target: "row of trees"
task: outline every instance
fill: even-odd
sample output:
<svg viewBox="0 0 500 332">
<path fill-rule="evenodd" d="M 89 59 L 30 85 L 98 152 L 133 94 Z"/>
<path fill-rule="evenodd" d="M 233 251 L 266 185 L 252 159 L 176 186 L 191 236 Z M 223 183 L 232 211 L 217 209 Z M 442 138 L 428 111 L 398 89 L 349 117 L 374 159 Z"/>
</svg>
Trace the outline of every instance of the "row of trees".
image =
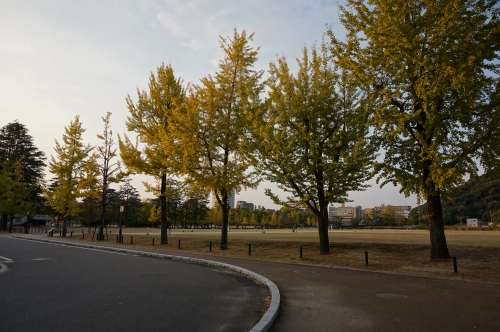
<svg viewBox="0 0 500 332">
<path fill-rule="evenodd" d="M 127 98 L 130 114 L 127 124 L 129 130 L 137 133 L 139 141 L 134 144 L 127 136 L 119 140 L 122 159 L 129 169 L 156 176 L 160 183 L 159 198 L 169 196 L 165 182 L 169 175 L 180 176 L 192 191 L 212 191 L 219 206 L 222 220 L 221 249 L 227 249 L 227 227 L 230 221 L 228 198 L 231 192 L 256 186 L 261 178 L 265 178 L 278 184 L 282 189 L 292 192 L 294 197 L 282 202 L 268 190 L 267 194 L 278 203 L 285 205 L 289 203 L 306 205 L 314 214 L 319 228 L 321 253 L 329 252 L 327 207 L 330 202 L 347 202 L 347 191 L 364 189 L 364 183 L 370 176 L 371 160 L 375 153 L 375 146 L 367 137 L 368 127 L 359 125 L 368 119 L 361 104 L 359 88 L 346 75 L 340 74 L 328 59 L 327 48 L 313 49 L 310 56 L 305 49 L 297 78 L 290 73 L 285 58 L 280 58 L 270 71 L 271 79 L 264 82 L 262 78 L 263 73 L 252 69 L 259 51 L 248 44 L 254 36 L 235 31 L 232 38 L 221 38 L 220 43 L 225 55 L 216 74 L 203 78 L 200 85 L 189 84 L 186 91 L 170 66 L 161 65 L 150 77 L 149 91 L 138 91 L 138 101 Z M 264 101 L 261 97 L 266 85 L 270 90 L 270 98 Z"/>
<path fill-rule="evenodd" d="M 347 0 L 347 7 L 340 7 L 340 19 L 348 34 L 340 39 L 329 29 L 322 45 L 303 50 L 296 73 L 292 73 L 284 56 L 270 64 L 269 79 L 263 80 L 263 72 L 253 70 L 259 49 L 250 46 L 253 36 L 235 30 L 232 38 L 220 38 L 220 45 L 225 54 L 216 73 L 202 78 L 199 85 L 189 83 L 186 89 L 170 67 L 162 65 L 151 77 L 148 91 L 138 91 L 138 101 L 127 98 L 130 112 L 129 130 L 137 132 L 143 151 L 126 137 L 119 142 L 125 164 L 142 172 L 159 171 L 155 175 L 163 181 L 169 173 L 178 176 L 194 190 L 206 190 L 214 193 L 222 214 L 221 250 L 227 248 L 227 225 L 229 221 L 228 194 L 243 188 L 255 187 L 260 179 L 267 179 L 292 195 L 284 201 L 268 190 L 266 194 L 279 204 L 301 204 L 308 207 L 317 219 L 321 253 L 329 253 L 327 208 L 329 204 L 347 202 L 349 191 L 366 189 L 365 181 L 377 173 L 382 185 L 391 183 L 400 185 L 404 195 L 416 194 L 427 203 L 432 259 L 450 258 L 445 238 L 441 200 L 443 193 L 461 183 L 465 175 L 475 176 L 479 172 L 478 161 L 484 169 L 493 171 L 498 168 L 500 117 L 499 75 L 500 28 L 497 1 L 481 0 L 410 1 L 374 0 L 369 5 L 360 0 Z M 136 168 L 138 160 L 146 164 Z M 383 153 L 377 157 L 379 147 Z"/>
<path fill-rule="evenodd" d="M 80 210 L 79 198 L 100 204 L 100 217 L 101 225 L 105 226 L 105 216 L 108 200 L 109 186 L 113 183 L 119 183 L 127 174 L 121 171 L 119 160 L 114 159 L 117 155 L 112 131 L 110 127 L 110 121 L 111 113 L 108 112 L 106 116 L 102 118 L 104 125 L 103 133 L 96 136 L 101 140 L 101 144 L 96 147 L 84 144 L 82 135 L 85 131 L 78 116 L 66 127 L 63 135 L 62 142 L 56 140 L 55 155 L 51 157 L 49 164 L 49 171 L 55 176 L 49 187 L 44 189 L 44 196 L 56 213 L 63 221 L 62 237 L 66 236 L 67 225 L 70 219 L 78 214 Z M 98 238 L 103 238 L 103 230 L 101 226 Z"/>
<path fill-rule="evenodd" d="M 367 4 L 361 0 L 348 0 L 346 7 L 340 7 L 340 19 L 348 34 L 341 39 L 329 29 L 321 45 L 303 50 L 296 73 L 292 73 L 284 56 L 270 64 L 269 79 L 263 80 L 264 73 L 253 69 L 260 49 L 249 46 L 254 34 L 235 31 L 232 37 L 219 39 L 225 55 L 216 73 L 202 78 L 199 84 L 184 85 L 170 66 L 161 65 L 151 76 L 148 90 L 137 90 L 137 100 L 126 97 L 130 114 L 126 128 L 137 135 L 136 143 L 126 136 L 119 137 L 120 155 L 129 172 L 154 176 L 157 183 L 148 187 L 159 196 L 159 217 L 162 227 L 161 243 L 167 243 L 167 201 L 179 195 L 169 184 L 174 176 L 182 179 L 185 188 L 195 195 L 213 192 L 221 213 L 221 249 L 227 249 L 227 227 L 230 221 L 228 198 L 231 192 L 255 187 L 261 179 L 269 180 L 292 195 L 284 201 L 270 191 L 265 192 L 277 203 L 287 206 L 304 205 L 316 216 L 321 253 L 329 253 L 327 206 L 348 201 L 348 192 L 365 189 L 367 180 L 376 174 L 382 185 L 390 183 L 400 185 L 405 195 L 415 194 L 426 203 L 430 230 L 431 259 L 450 258 L 444 233 L 442 201 L 450 190 L 463 182 L 465 175 L 477 176 L 480 166 L 489 172 L 497 172 L 499 163 L 500 113 L 500 43 L 499 9 L 497 0 L 468 0 L 420 1 L 374 0 Z M 75 196 L 90 197 L 100 202 L 103 223 L 109 185 L 126 175 L 112 159 L 116 156 L 107 114 L 101 147 L 95 149 L 81 144 L 82 127 L 77 117 L 67 128 L 62 143 L 56 145 L 56 156 L 50 160 L 50 171 L 58 178 L 44 194 L 63 218 L 73 215 Z M 16 165 L 2 166 L 15 174 Z"/>
</svg>

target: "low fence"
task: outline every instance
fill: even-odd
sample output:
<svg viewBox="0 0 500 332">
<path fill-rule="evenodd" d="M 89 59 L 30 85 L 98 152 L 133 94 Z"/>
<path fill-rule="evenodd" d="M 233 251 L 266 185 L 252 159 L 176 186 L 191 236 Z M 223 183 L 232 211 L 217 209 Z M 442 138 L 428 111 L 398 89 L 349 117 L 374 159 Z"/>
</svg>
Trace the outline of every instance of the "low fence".
<svg viewBox="0 0 500 332">
<path fill-rule="evenodd" d="M 47 236 L 48 232 L 49 231 L 45 228 L 30 227 L 28 232 L 29 234 L 38 235 L 42 235 Z"/>
</svg>

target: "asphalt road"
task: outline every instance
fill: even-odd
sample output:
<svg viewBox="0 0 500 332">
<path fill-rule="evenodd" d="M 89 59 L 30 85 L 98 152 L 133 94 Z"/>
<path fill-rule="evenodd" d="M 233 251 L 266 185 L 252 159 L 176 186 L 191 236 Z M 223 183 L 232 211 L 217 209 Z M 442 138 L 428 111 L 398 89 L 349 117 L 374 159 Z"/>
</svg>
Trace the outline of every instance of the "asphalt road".
<svg viewBox="0 0 500 332">
<path fill-rule="evenodd" d="M 221 269 L 194 264 L 100 251 L 40 243 L 0 236 L 0 256 L 13 260 L 9 262 L 0 257 L 7 270 L 0 274 L 0 331 L 51 331 L 148 331 L 248 331 L 259 321 L 265 310 L 265 299 L 268 294 L 265 287 L 235 273 Z"/>
</svg>

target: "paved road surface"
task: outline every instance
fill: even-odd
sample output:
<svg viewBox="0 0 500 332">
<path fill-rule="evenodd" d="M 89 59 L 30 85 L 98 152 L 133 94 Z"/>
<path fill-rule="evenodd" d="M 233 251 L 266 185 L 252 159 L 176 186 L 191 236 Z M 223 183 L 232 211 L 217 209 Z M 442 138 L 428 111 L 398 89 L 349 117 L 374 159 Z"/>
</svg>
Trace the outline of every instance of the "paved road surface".
<svg viewBox="0 0 500 332">
<path fill-rule="evenodd" d="M 0 236 L 0 255 L 13 261 L 5 264 L 8 270 L 0 274 L 0 331 L 51 331 L 226 331 L 249 331 L 260 319 L 265 309 L 264 301 L 268 293 L 264 286 L 258 285 L 249 279 L 228 271 L 211 267 L 172 261 L 40 243 Z"/>
<path fill-rule="evenodd" d="M 185 253 L 177 251 L 162 251 L 149 248 L 116 244 L 108 245 L 109 246 L 193 257 L 219 261 L 249 269 L 272 280 L 280 288 L 282 303 L 282 310 L 270 332 L 347 332 L 351 331 L 374 332 L 404 332 L 479 331 L 496 332 L 500 331 L 500 284 L 491 284 L 389 274 L 319 267 L 296 264 L 284 264 L 251 260 Z"/>
</svg>

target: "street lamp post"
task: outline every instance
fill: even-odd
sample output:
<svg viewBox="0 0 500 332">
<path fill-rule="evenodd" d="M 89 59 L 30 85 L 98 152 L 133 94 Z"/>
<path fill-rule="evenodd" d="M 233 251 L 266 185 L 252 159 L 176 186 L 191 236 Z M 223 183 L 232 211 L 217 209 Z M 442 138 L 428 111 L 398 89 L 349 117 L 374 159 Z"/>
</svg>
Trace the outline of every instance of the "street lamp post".
<svg viewBox="0 0 500 332">
<path fill-rule="evenodd" d="M 120 207 L 120 211 L 119 228 L 119 242 L 122 243 L 122 214 L 124 210 L 124 206 L 122 204 Z"/>
</svg>

